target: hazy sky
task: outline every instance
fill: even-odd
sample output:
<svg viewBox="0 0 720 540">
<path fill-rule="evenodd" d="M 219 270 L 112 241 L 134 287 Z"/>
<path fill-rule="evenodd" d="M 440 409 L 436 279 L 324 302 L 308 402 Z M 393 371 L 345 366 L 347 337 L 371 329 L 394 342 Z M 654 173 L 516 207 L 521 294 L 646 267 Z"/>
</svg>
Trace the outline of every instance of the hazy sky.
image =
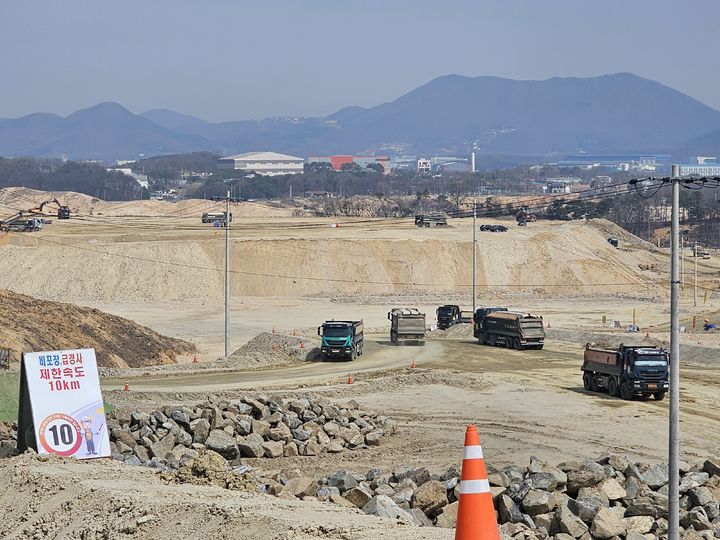
<svg viewBox="0 0 720 540">
<path fill-rule="evenodd" d="M 555 76 L 587 76 L 626 71 L 662 82 L 720 109 L 720 51 L 717 34 L 720 12 L 720 0 L 448 0 L 0 0 L 0 117 L 15 117 L 37 111 L 65 114 L 104 101 L 117 101 L 137 113 L 162 106 L 215 121 L 286 115 L 324 115 L 347 105 L 372 106 L 395 98 L 439 75 L 454 73 L 471 76 L 492 75 L 520 79 L 539 79 Z"/>
</svg>

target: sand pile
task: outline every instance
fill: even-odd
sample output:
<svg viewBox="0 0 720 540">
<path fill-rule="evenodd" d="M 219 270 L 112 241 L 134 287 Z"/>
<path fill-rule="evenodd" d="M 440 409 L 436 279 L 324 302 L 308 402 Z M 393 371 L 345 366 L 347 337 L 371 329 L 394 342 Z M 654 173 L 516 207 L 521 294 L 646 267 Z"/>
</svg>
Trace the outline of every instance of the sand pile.
<svg viewBox="0 0 720 540">
<path fill-rule="evenodd" d="M 265 332 L 255 336 L 247 343 L 231 354 L 229 361 L 237 368 L 251 368 L 284 365 L 299 363 L 318 357 L 319 353 L 320 340 L 316 337 L 312 338 Z"/>
<path fill-rule="evenodd" d="M 95 348 L 99 365 L 105 367 L 135 367 L 175 363 L 177 354 L 187 354 L 196 351 L 193 344 L 177 339 L 166 337 L 126 319 L 108 314 L 95 309 L 85 308 L 69 304 L 44 301 L 0 289 L 0 348 L 10 349 L 13 357 L 18 359 L 22 351 L 39 351 L 81 348 Z"/>
<path fill-rule="evenodd" d="M 224 211 L 224 204 L 202 199 L 186 199 L 175 202 L 148 200 L 109 202 L 82 193 L 57 191 L 49 192 L 20 187 L 0 188 L 0 216 L 8 216 L 14 214 L 16 210 L 26 210 L 44 201 L 56 198 L 64 205 L 69 206 L 72 214 L 78 216 L 98 215 L 113 216 L 166 216 L 170 217 L 199 216 L 204 212 Z M 286 217 L 292 215 L 293 209 L 277 204 L 273 205 L 259 202 L 243 202 L 232 205 L 231 212 L 247 217 Z M 45 212 L 51 215 L 57 207 L 53 207 Z"/>
</svg>

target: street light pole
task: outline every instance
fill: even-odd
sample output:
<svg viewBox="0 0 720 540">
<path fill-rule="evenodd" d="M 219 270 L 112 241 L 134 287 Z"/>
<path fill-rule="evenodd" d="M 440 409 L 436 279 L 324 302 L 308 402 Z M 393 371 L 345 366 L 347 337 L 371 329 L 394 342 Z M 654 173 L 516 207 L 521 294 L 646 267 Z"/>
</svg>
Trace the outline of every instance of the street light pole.
<svg viewBox="0 0 720 540">
<path fill-rule="evenodd" d="M 694 246 L 694 286 L 693 303 L 694 307 L 697 307 L 698 277 L 698 243 L 699 242 L 695 241 Z"/>
<path fill-rule="evenodd" d="M 679 405 L 680 373 L 679 320 L 680 278 L 679 273 L 680 259 L 679 255 L 680 239 L 679 216 L 679 189 L 678 166 L 672 165 L 672 172 L 671 262 L 671 305 L 670 366 L 669 433 L 669 457 L 668 461 L 669 469 L 668 518 L 668 540 L 679 540 Z"/>
</svg>

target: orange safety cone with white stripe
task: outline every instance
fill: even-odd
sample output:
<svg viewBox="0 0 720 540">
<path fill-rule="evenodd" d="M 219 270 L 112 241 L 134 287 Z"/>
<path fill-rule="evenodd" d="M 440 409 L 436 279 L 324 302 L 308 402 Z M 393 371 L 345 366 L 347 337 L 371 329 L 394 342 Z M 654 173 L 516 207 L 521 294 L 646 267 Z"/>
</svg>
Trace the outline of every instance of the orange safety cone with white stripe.
<svg viewBox="0 0 720 540">
<path fill-rule="evenodd" d="M 123 388 L 123 391 L 129 391 L 129 381 L 126 381 L 126 382 Z"/>
<path fill-rule="evenodd" d="M 462 467 L 455 540 L 500 540 L 500 536 L 481 445 L 475 425 L 469 425 L 466 431 L 463 462 Z"/>
</svg>

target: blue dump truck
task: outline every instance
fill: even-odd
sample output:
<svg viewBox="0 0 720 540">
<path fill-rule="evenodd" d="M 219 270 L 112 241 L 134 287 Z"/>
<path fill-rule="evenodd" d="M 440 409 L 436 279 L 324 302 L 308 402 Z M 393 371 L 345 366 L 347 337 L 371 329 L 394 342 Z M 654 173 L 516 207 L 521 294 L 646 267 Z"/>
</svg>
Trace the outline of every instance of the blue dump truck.
<svg viewBox="0 0 720 540">
<path fill-rule="evenodd" d="M 652 396 L 658 401 L 663 400 L 669 388 L 669 366 L 667 350 L 643 345 L 634 346 L 620 345 L 617 350 L 594 349 L 587 343 L 584 355 L 584 359 L 581 370 L 583 371 L 583 385 L 585 389 L 596 392 L 605 390 L 611 395 L 628 400 L 635 396 L 644 397 Z"/>
<path fill-rule="evenodd" d="M 331 320 L 323 323 L 318 329 L 318 335 L 322 337 L 321 346 L 322 359 L 335 358 L 345 358 L 352 360 L 363 354 L 364 338 L 363 332 L 364 328 L 363 321 L 339 321 Z"/>
<path fill-rule="evenodd" d="M 495 307 L 485 307 L 477 310 L 473 316 L 474 324 L 473 334 L 480 344 L 494 346 L 502 346 L 519 350 L 524 349 L 535 349 L 539 350 L 543 348 L 546 336 L 542 317 L 538 317 L 525 313 L 508 311 L 507 308 Z"/>
</svg>

